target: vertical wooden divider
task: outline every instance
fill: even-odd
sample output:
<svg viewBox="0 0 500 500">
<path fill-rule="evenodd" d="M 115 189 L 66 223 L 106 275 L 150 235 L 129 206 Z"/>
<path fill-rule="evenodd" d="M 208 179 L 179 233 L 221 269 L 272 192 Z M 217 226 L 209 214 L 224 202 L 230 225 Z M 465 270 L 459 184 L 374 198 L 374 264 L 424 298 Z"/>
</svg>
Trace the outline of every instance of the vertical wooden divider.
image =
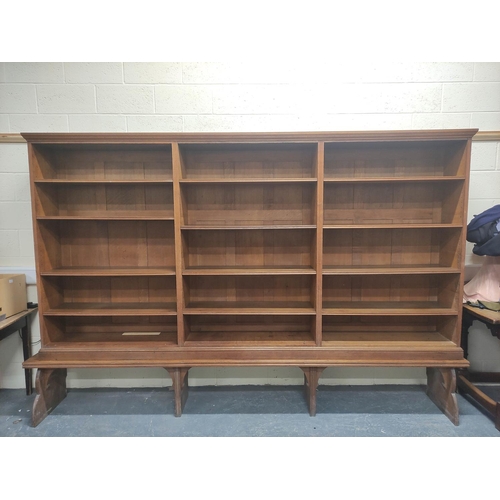
<svg viewBox="0 0 500 500">
<path fill-rule="evenodd" d="M 28 143 L 28 155 L 30 166 L 30 186 L 32 217 L 32 222 L 33 226 L 35 255 L 37 256 L 35 264 L 36 270 L 36 279 L 38 294 L 38 309 L 40 330 L 40 334 L 42 345 L 47 345 L 50 341 L 44 317 L 45 311 L 49 309 L 48 299 L 44 293 L 40 293 L 41 285 L 41 272 L 51 268 L 50 261 L 46 246 L 49 244 L 54 248 L 55 243 L 44 243 L 42 236 L 42 229 L 40 226 L 41 222 L 37 220 L 37 211 L 39 206 L 37 190 L 35 184 L 35 180 L 43 177 L 42 168 L 39 164 L 33 145 L 34 144 Z M 60 246 L 57 250 L 57 255 L 60 256 Z"/>
<path fill-rule="evenodd" d="M 464 184 L 462 190 L 463 204 L 461 216 L 462 232 L 460 242 L 460 253 L 459 257 L 460 267 L 459 290 L 460 295 L 464 289 L 465 279 L 465 264 L 466 242 L 466 233 L 468 210 L 469 176 L 470 178 L 469 170 L 465 167 L 470 164 L 471 160 L 472 138 L 469 138 L 463 155 L 461 159 L 461 170 L 466 170 L 468 174 L 465 177 Z M 457 325 L 462 325 L 463 308 L 461 302 L 462 294 L 455 300 L 461 299 L 457 305 L 458 312 L 457 315 Z M 460 326 L 457 326 L 451 339 L 454 343 L 460 346 L 461 340 L 461 330 Z"/>
<path fill-rule="evenodd" d="M 174 224 L 175 265 L 176 269 L 176 291 L 177 313 L 177 341 L 179 346 L 183 346 L 185 341 L 184 318 L 183 264 L 181 224 L 182 220 L 181 208 L 182 202 L 181 195 L 180 180 L 182 171 L 180 151 L 178 143 L 174 142 L 172 145 L 172 163 L 173 185 Z"/>
<path fill-rule="evenodd" d="M 316 172 L 317 181 L 316 194 L 316 295 L 315 299 L 316 315 L 316 326 L 315 339 L 317 347 L 322 345 L 322 313 L 323 295 L 322 291 L 323 283 L 322 275 L 323 267 L 323 221 L 324 191 L 324 142 L 320 141 L 317 145 Z"/>
</svg>

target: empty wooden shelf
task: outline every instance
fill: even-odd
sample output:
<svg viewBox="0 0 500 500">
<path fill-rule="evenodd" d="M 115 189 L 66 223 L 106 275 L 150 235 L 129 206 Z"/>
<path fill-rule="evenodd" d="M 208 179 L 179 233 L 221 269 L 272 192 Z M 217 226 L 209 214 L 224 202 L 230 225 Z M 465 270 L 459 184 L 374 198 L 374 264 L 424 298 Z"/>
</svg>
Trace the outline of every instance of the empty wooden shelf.
<svg viewBox="0 0 500 500">
<path fill-rule="evenodd" d="M 180 415 L 187 396 L 189 368 L 206 366 L 287 366 L 301 368 L 310 414 L 315 415 L 317 382 L 323 369 L 332 366 L 372 366 L 427 367 L 428 394 L 453 422 L 458 424 L 455 369 L 467 366 L 460 344 L 460 330 L 471 139 L 476 130 L 440 130 L 432 131 L 201 134 L 23 134 L 28 143 L 42 349 L 23 365 L 38 370 L 33 422 L 36 426 L 65 395 L 66 369 L 101 367 L 164 367 L 172 377 L 176 415 Z"/>
</svg>

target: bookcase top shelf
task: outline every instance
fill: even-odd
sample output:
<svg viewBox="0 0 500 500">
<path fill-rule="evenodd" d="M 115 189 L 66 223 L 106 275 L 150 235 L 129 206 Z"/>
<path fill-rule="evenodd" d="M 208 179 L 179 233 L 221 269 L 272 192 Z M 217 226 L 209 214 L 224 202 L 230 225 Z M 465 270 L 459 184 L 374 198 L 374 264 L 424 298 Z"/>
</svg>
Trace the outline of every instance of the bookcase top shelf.
<svg viewBox="0 0 500 500">
<path fill-rule="evenodd" d="M 178 143 L 182 144 L 195 143 L 223 143 L 282 142 L 351 142 L 420 141 L 466 140 L 472 138 L 480 129 L 465 129 L 410 130 L 366 131 L 348 131 L 326 132 L 322 131 L 310 132 L 256 132 L 172 133 L 21 133 L 22 137 L 28 142 L 35 144 L 39 143 L 66 144 L 70 143 L 95 144 L 159 144 Z"/>
</svg>

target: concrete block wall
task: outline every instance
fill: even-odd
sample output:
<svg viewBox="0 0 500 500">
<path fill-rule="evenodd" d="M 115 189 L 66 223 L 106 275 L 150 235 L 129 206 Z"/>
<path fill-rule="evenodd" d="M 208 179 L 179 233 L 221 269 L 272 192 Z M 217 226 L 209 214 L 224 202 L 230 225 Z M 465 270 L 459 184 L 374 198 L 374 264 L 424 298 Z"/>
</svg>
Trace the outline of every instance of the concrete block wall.
<svg viewBox="0 0 500 500">
<path fill-rule="evenodd" d="M 175 62 L 158 63 L 130 62 L 97 63 L 74 62 L 26 63 L 0 62 L 0 133 L 39 132 L 171 132 L 375 130 L 454 128 L 478 128 L 482 131 L 500 131 L 500 62 L 378 63 L 362 64 L 343 62 L 327 65 L 301 63 Z M 34 269 L 34 260 L 26 146 L 22 143 L 0 143 L 0 272 L 16 269 Z M 475 142 L 473 146 L 469 206 L 469 218 L 500 201 L 500 142 Z M 301 370 L 281 368 L 210 368 L 190 371 L 190 384 L 289 384 L 302 382 Z M 164 370 L 115 370 L 70 370 L 68 381 L 69 387 L 123 386 L 162 386 L 170 383 Z M 332 368 L 325 371 L 320 382 L 329 384 L 418 383 L 425 380 L 424 369 L 374 369 Z M 12 336 L 0 343 L 0 388 L 20 388 L 24 386 L 20 339 Z M 500 371 L 500 343 L 475 322 L 470 341 L 470 357 L 473 367 Z M 467 246 L 466 263 L 472 274 L 482 262 Z M 28 288 L 29 300 L 36 300 L 36 288 L 32 283 Z M 34 342 L 39 339 L 37 320 L 33 322 Z"/>
</svg>

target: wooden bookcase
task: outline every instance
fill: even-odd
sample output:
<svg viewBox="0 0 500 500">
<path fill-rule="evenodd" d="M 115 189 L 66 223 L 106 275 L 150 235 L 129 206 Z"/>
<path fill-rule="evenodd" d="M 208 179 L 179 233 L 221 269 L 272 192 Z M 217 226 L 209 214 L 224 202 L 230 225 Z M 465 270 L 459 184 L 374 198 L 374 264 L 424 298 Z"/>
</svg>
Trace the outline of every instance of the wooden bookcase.
<svg viewBox="0 0 500 500">
<path fill-rule="evenodd" d="M 171 376 L 175 393 L 175 415 L 180 415 L 187 396 L 189 368 L 203 366 L 295 366 L 303 369 L 305 389 L 311 415 L 315 414 L 317 385 L 322 369 L 331 366 L 394 366 L 427 368 L 429 395 L 452 421 L 458 424 L 455 369 L 467 366 L 460 344 L 460 332 L 471 138 L 477 130 L 438 130 L 434 131 L 205 134 L 22 134 L 28 142 L 42 349 L 23 366 L 38 369 L 33 419 L 36 426 L 66 394 L 66 370 L 75 367 L 165 367 Z"/>
</svg>

